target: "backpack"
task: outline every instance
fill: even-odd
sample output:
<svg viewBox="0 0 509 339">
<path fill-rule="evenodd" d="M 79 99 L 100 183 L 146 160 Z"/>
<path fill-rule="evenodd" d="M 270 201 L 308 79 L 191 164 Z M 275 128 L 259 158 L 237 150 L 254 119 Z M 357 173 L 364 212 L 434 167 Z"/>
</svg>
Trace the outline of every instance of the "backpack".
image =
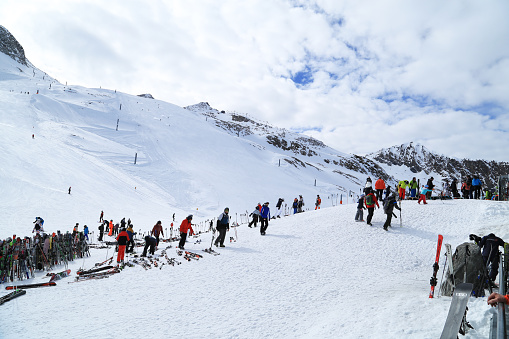
<svg viewBox="0 0 509 339">
<path fill-rule="evenodd" d="M 374 203 L 373 196 L 374 195 L 370 194 L 366 196 L 366 205 L 373 205 Z"/>
<path fill-rule="evenodd" d="M 386 202 L 385 200 L 383 207 L 385 215 L 386 214 L 388 214 L 388 212 L 390 204 L 391 203 L 395 200 L 391 199 L 386 199 Z"/>
</svg>

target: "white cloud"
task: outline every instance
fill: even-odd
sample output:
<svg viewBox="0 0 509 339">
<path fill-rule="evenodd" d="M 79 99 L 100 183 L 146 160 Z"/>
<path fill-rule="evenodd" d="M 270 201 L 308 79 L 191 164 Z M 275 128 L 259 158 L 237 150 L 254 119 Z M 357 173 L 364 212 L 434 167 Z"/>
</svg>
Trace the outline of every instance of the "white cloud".
<svg viewBox="0 0 509 339">
<path fill-rule="evenodd" d="M 308 133 L 343 152 L 368 153 L 380 148 L 410 141 L 422 142 L 429 148 L 446 154 L 508 161 L 505 149 L 498 143 L 493 144 L 492 135 L 507 144 L 509 53 L 509 23 L 505 17 L 509 10 L 509 4 L 503 0 L 473 1 L 356 1 L 287 1 L 281 0 L 233 1 L 192 0 L 184 2 L 152 1 L 44 1 L 27 0 L 21 3 L 9 0 L 0 4 L 0 23 L 10 30 L 25 48 L 28 58 L 36 65 L 61 81 L 92 87 L 111 88 L 134 94 L 151 93 L 156 97 L 182 106 L 204 101 L 219 109 L 240 111 L 282 127 L 314 130 Z M 290 79 L 303 69 L 311 73 L 313 82 L 298 86 Z M 429 130 L 430 125 L 438 126 L 439 134 Z"/>
</svg>

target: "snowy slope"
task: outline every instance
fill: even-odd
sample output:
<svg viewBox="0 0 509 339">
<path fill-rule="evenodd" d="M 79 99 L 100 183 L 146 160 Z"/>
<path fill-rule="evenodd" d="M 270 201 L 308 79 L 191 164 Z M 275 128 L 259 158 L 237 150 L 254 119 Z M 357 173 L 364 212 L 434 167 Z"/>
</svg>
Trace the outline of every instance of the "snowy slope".
<svg viewBox="0 0 509 339">
<path fill-rule="evenodd" d="M 476 201 L 431 201 L 426 207 L 413 201 L 404 201 L 402 207 L 403 227 L 399 227 L 399 219 L 394 219 L 392 228 L 386 233 L 381 227 L 385 219 L 381 210 L 376 210 L 372 227 L 353 221 L 356 206 L 352 204 L 322 209 L 271 221 L 265 238 L 259 235 L 258 228 L 251 229 L 242 224 L 238 229 L 238 242 L 228 243 L 219 256 L 206 255 L 200 261 L 184 262 L 181 266 L 156 268 L 146 271 L 139 266 L 129 267 L 108 279 L 71 283 L 72 277 L 58 282 L 56 287 L 28 290 L 25 295 L 0 307 L 0 337 L 17 339 L 20 332 L 27 337 L 49 338 L 57 334 L 64 337 L 97 338 L 185 337 L 190 338 L 436 338 L 440 335 L 451 301 L 450 297 L 428 298 L 430 282 L 438 232 L 444 235 L 444 243 L 451 243 L 453 248 L 468 240 L 468 233 L 486 234 L 491 231 L 507 240 L 507 219 L 509 204 L 502 202 Z M 468 319 L 475 328 L 465 338 L 487 338 L 489 319 L 492 313 L 484 298 L 470 298 Z M 90 268 L 111 254 L 111 250 L 92 250 L 92 257 L 73 262 L 70 267 L 74 273 L 79 266 Z M 200 252 L 211 238 L 209 233 L 201 235 L 202 244 L 188 243 L 186 247 Z"/>
<path fill-rule="evenodd" d="M 250 124 L 252 133 L 239 136 L 225 128 L 235 117 L 225 114 L 212 116 L 206 111 L 186 109 L 164 102 L 103 89 L 92 89 L 61 84 L 36 68 L 19 64 L 5 55 L 0 53 L 0 146 L 4 156 L 0 171 L 0 179 L 3 183 L 0 210 L 7 227 L 0 229 L 0 237 L 5 238 L 13 233 L 25 234 L 36 216 L 44 217 L 47 231 L 65 230 L 76 223 L 92 225 L 103 209 L 107 218 L 117 220 L 129 216 L 135 225 L 147 230 L 158 219 L 168 222 L 174 212 L 180 217 L 194 212 L 197 222 L 214 218 L 227 205 L 240 214 L 252 209 L 256 203 L 266 201 L 274 203 L 282 196 L 288 204 L 301 193 L 308 207 L 312 207 L 316 195 L 320 194 L 325 204 L 332 205 L 332 196 L 342 195 L 345 202 L 350 191 L 357 192 L 367 176 L 367 168 L 353 157 L 333 150 L 317 141 L 251 120 L 249 124 L 240 122 L 246 130 Z M 274 144 L 282 134 L 289 143 L 305 149 L 285 150 L 268 142 L 269 135 Z M 343 167 L 343 163 L 354 164 L 354 169 Z"/>
</svg>

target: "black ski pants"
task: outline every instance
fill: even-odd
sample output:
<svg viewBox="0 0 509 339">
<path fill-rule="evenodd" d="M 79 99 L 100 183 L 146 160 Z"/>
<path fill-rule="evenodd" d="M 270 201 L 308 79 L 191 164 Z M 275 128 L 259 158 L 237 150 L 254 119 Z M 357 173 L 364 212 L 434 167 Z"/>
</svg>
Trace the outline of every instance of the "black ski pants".
<svg viewBox="0 0 509 339">
<path fill-rule="evenodd" d="M 389 227 L 387 226 L 391 226 L 392 216 L 393 218 L 393 212 L 391 211 L 387 213 L 387 218 L 383 226 L 385 229 Z"/>
<path fill-rule="evenodd" d="M 187 237 L 187 233 L 180 232 L 180 237 L 179 248 L 183 248 L 185 244 Z"/>
<path fill-rule="evenodd" d="M 367 221 L 366 219 L 367 224 L 370 224 L 373 216 L 375 207 L 373 206 L 374 207 L 369 207 L 367 208 L 368 212 Z"/>
<path fill-rule="evenodd" d="M 382 201 L 383 199 L 383 189 L 377 189 L 376 192 L 377 199 L 378 201 Z"/>
<path fill-rule="evenodd" d="M 265 233 L 268 226 L 268 218 L 263 218 L 262 216 L 261 221 L 261 226 L 260 233 L 263 234 Z"/>
<path fill-rule="evenodd" d="M 248 226 L 251 227 L 251 225 L 255 224 L 254 225 L 254 227 L 257 227 L 258 219 L 258 215 L 254 214 L 253 213 L 253 218 L 251 222 L 250 222 Z"/>
<path fill-rule="evenodd" d="M 100 232 L 99 236 L 98 241 L 103 241 L 103 238 L 104 232 Z"/>
<path fill-rule="evenodd" d="M 215 241 L 216 246 L 218 244 L 224 245 L 224 241 L 226 236 L 227 228 L 221 228 L 223 227 L 217 229 L 219 233 L 219 234 L 216 240 Z"/>
</svg>

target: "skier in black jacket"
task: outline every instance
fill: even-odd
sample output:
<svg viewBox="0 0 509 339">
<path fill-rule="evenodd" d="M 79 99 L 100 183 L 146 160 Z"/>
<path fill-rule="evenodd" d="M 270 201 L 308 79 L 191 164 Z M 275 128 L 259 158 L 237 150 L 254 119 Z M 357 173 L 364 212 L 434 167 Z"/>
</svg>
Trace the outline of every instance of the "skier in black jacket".
<svg viewBox="0 0 509 339">
<path fill-rule="evenodd" d="M 397 194 L 393 193 L 388 197 L 387 197 L 384 203 L 384 212 L 386 213 L 387 217 L 386 222 L 385 222 L 383 227 L 386 232 L 388 230 L 388 226 L 391 226 L 391 222 L 393 214 L 393 209 L 395 208 L 399 210 L 401 210 L 397 203 L 396 199 L 396 195 Z"/>
<path fill-rule="evenodd" d="M 489 277 L 493 282 L 498 274 L 500 255 L 498 248 L 500 246 L 504 247 L 505 241 L 492 233 L 490 234 L 481 238 L 473 234 L 470 235 L 470 240 L 474 240 L 479 247 L 482 248 L 482 254 L 483 260 L 487 268 L 489 268 Z"/>
</svg>

